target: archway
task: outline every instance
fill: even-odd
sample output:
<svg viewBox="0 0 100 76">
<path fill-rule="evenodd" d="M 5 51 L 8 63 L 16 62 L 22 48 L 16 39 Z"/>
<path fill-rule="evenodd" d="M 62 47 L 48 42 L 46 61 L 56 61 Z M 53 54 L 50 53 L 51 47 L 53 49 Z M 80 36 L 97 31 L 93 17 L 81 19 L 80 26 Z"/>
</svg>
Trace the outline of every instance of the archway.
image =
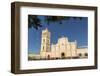
<svg viewBox="0 0 100 76">
<path fill-rule="evenodd" d="M 81 55 L 83 54 L 79 53 L 79 57 L 83 56 Z"/>
<path fill-rule="evenodd" d="M 86 57 L 89 55 L 86 53 L 83 55 Z"/>
<path fill-rule="evenodd" d="M 63 53 L 65 52 L 61 53 L 61 58 L 65 58 L 65 53 Z"/>
<path fill-rule="evenodd" d="M 50 55 L 48 55 L 47 58 L 50 59 Z"/>
</svg>

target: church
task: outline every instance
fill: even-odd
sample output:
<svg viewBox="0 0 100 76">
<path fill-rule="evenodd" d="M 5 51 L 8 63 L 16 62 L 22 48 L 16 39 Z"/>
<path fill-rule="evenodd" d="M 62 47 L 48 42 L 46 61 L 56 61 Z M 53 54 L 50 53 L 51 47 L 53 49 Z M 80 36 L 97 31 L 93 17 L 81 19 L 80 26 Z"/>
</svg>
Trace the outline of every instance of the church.
<svg viewBox="0 0 100 76">
<path fill-rule="evenodd" d="M 67 59 L 72 58 L 87 58 L 88 56 L 88 48 L 77 48 L 78 46 L 77 45 L 77 41 L 76 40 L 72 42 L 69 42 L 68 38 L 66 37 L 62 37 L 58 39 L 56 44 L 51 43 L 50 41 L 51 33 L 50 32 L 47 28 L 42 31 L 41 40 L 41 46 L 40 53 L 39 57 L 42 59 L 63 59 L 67 58 L 65 59 L 69 58 Z"/>
</svg>

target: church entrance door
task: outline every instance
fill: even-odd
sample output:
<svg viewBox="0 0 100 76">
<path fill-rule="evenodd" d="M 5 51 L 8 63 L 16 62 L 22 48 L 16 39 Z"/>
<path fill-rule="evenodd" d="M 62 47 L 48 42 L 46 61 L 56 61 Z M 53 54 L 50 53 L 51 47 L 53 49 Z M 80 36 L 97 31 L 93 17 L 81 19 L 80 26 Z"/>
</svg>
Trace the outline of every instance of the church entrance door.
<svg viewBox="0 0 100 76">
<path fill-rule="evenodd" d="M 63 53 L 65 52 L 61 53 L 61 57 L 62 59 L 65 58 L 65 53 Z"/>
<path fill-rule="evenodd" d="M 50 55 L 48 55 L 48 59 L 50 59 Z"/>
</svg>

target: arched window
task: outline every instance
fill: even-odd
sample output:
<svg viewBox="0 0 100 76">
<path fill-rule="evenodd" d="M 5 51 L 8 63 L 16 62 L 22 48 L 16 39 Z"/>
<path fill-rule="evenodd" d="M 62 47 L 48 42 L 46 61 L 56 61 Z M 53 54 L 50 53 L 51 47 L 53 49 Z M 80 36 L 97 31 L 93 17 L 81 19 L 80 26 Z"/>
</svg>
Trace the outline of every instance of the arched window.
<svg viewBox="0 0 100 76">
<path fill-rule="evenodd" d="M 65 53 L 61 53 L 61 58 L 65 58 Z"/>
<path fill-rule="evenodd" d="M 80 58 L 82 55 L 80 52 L 79 54 Z"/>
<path fill-rule="evenodd" d="M 48 55 L 47 58 L 50 59 L 50 55 Z"/>
<path fill-rule="evenodd" d="M 48 38 L 48 42 L 49 44 L 49 40 Z"/>
<path fill-rule="evenodd" d="M 44 51 L 44 47 L 43 45 L 43 49 Z"/>
<path fill-rule="evenodd" d="M 85 52 L 84 56 L 88 56 L 87 52 L 86 54 Z"/>
</svg>

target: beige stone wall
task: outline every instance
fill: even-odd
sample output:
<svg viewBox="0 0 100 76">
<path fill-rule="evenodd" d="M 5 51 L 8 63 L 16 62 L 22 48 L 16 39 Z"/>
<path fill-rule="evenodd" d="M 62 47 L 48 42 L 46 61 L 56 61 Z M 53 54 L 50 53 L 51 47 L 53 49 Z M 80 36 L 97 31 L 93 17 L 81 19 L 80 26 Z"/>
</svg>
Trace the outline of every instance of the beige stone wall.
<svg viewBox="0 0 100 76">
<path fill-rule="evenodd" d="M 71 57 L 71 47 L 69 46 L 71 46 L 69 42 L 68 41 L 66 48 L 67 46 L 67 51 L 66 49 L 67 53 L 67 57 Z"/>
<path fill-rule="evenodd" d="M 59 58 L 60 56 L 60 48 L 59 44 L 56 44 L 55 47 L 56 47 L 55 54 L 56 52 L 56 57 Z"/>
<path fill-rule="evenodd" d="M 82 58 L 86 57 L 88 57 L 84 55 L 87 54 L 88 54 L 88 49 L 86 48 L 78 48 L 77 50 L 77 54 L 79 57 L 84 57 Z M 82 56 L 80 56 L 80 55 L 81 55 Z"/>
<path fill-rule="evenodd" d="M 72 57 L 76 57 L 77 55 L 77 47 L 76 49 L 77 46 L 75 42 L 71 42 L 70 44 L 71 54 Z"/>
<path fill-rule="evenodd" d="M 41 51 L 40 54 L 41 58 L 46 58 L 46 52 Z"/>
<path fill-rule="evenodd" d="M 53 43 L 51 46 L 51 54 L 53 58 L 56 57 L 56 47 Z"/>
</svg>

